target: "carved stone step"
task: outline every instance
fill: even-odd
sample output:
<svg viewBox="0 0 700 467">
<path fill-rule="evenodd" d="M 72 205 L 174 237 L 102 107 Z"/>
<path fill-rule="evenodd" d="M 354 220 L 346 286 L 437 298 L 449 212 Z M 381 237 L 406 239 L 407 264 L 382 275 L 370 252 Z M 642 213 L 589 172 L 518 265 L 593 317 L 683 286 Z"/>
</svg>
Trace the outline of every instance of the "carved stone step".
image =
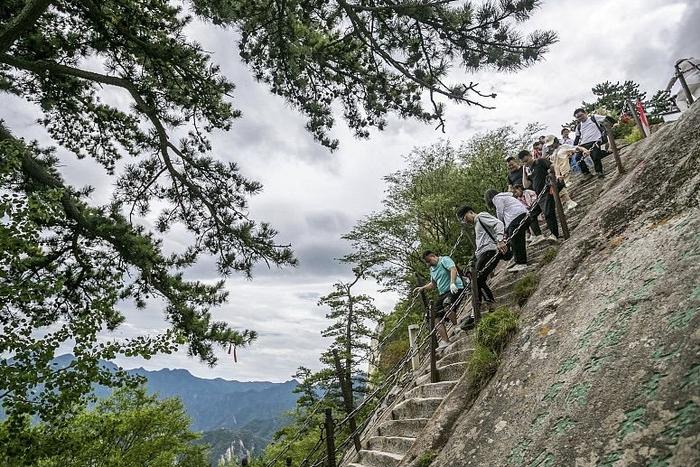
<svg viewBox="0 0 700 467">
<path fill-rule="evenodd" d="M 394 436 L 389 437 L 385 436 L 373 436 L 368 439 L 367 445 L 367 449 L 370 450 L 380 451 L 403 455 L 411 448 L 416 438 L 412 437 Z"/>
<path fill-rule="evenodd" d="M 359 453 L 359 459 L 360 463 L 368 467 L 392 467 L 397 465 L 401 461 L 404 456 L 401 454 L 396 454 L 382 451 L 366 450 L 361 450 Z"/>
<path fill-rule="evenodd" d="M 463 349 L 465 350 L 453 351 L 448 353 L 438 360 L 437 364 L 440 368 L 440 366 L 445 366 L 449 364 L 460 362 L 466 362 L 474 349 Z"/>
<path fill-rule="evenodd" d="M 380 436 L 392 436 L 417 437 L 428 422 L 428 418 L 417 418 L 413 419 L 389 420 L 382 421 L 377 430 L 377 434 Z"/>
<path fill-rule="evenodd" d="M 402 401 L 393 408 L 392 413 L 394 419 L 430 418 L 443 400 L 441 397 L 433 397 L 431 398 L 413 398 Z"/>
<path fill-rule="evenodd" d="M 437 397 L 445 397 L 454 386 L 456 382 L 450 381 L 444 382 L 422 384 L 406 392 L 406 399 L 420 397 L 418 398 Z"/>
</svg>

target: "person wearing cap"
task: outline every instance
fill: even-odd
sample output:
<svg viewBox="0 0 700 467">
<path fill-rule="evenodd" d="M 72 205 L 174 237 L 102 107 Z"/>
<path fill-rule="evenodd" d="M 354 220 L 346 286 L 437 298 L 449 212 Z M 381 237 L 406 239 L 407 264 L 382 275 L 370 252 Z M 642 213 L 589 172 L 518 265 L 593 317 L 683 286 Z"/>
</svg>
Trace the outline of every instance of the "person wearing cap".
<svg viewBox="0 0 700 467">
<path fill-rule="evenodd" d="M 503 223 L 488 212 L 476 213 L 470 205 L 464 205 L 457 210 L 457 215 L 461 223 L 474 224 L 475 244 L 476 269 L 478 272 L 476 280 L 483 301 L 491 308 L 495 301 L 494 295 L 487 284 L 488 277 L 498 264 L 501 259 L 507 258 L 508 247 L 505 238 L 505 228 Z"/>
<path fill-rule="evenodd" d="M 557 180 L 564 183 L 564 187 L 560 191 L 560 197 L 566 211 L 577 208 L 577 203 L 570 198 L 567 187 L 570 182 L 570 169 L 571 171 L 570 159 L 573 154 L 578 151 L 585 155 L 591 153 L 588 149 L 582 146 L 575 146 L 567 144 L 561 144 L 558 138 L 553 135 L 547 135 L 544 146 L 547 148 Z"/>
<path fill-rule="evenodd" d="M 529 168 L 529 172 L 523 178 L 523 183 L 524 187 L 533 189 L 538 195 L 539 200 L 537 205 L 530 213 L 530 218 L 534 220 L 539 213 L 543 213 L 548 227 L 551 233 L 546 239 L 554 241 L 559 237 L 559 232 L 554 199 L 549 189 L 549 177 L 551 165 L 550 161 L 545 158 L 535 160 L 531 153 L 527 150 L 523 150 L 518 153 L 518 157 L 525 166 Z"/>
<path fill-rule="evenodd" d="M 484 199 L 487 205 L 491 209 L 495 209 L 497 219 L 502 222 L 506 229 L 507 234 L 513 254 L 515 264 L 508 269 L 511 272 L 517 272 L 527 268 L 526 232 L 530 222 L 528 210 L 515 198 L 511 192 L 505 192 L 501 193 L 492 189 L 485 192 Z"/>
</svg>

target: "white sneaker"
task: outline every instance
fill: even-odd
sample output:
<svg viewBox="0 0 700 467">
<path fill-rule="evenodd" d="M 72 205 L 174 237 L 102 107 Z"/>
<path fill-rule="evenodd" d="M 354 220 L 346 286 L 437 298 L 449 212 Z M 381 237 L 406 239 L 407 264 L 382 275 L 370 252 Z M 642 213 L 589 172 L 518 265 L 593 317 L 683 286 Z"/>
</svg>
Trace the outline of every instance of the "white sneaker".
<svg viewBox="0 0 700 467">
<path fill-rule="evenodd" d="M 543 239 L 552 242 L 557 242 L 558 240 L 558 238 L 551 234 L 549 234 Z"/>
<path fill-rule="evenodd" d="M 567 202 L 565 209 L 565 211 L 570 211 L 574 209 L 578 206 L 578 203 L 577 203 L 572 200 L 572 201 Z"/>
<path fill-rule="evenodd" d="M 530 245 L 534 245 L 533 246 L 545 240 L 545 239 L 544 235 L 540 234 L 541 235 L 534 235 L 529 238 L 531 238 Z"/>
<path fill-rule="evenodd" d="M 525 270 L 529 266 L 522 264 L 516 264 L 506 269 L 510 272 L 517 272 Z"/>
<path fill-rule="evenodd" d="M 440 342 L 437 347 L 436 350 L 442 350 L 447 348 L 450 344 L 449 342 L 441 341 Z"/>
</svg>

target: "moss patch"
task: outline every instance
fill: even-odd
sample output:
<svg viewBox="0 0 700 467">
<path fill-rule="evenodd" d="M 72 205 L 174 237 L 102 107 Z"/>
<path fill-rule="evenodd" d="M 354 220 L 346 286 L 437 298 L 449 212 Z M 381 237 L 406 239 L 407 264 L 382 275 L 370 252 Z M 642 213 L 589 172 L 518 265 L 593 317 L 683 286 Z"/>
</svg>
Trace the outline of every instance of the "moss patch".
<svg viewBox="0 0 700 467">
<path fill-rule="evenodd" d="M 545 265 L 548 264 L 554 260 L 556 256 L 558 251 L 558 247 L 550 247 L 544 252 L 540 261 L 541 265 Z"/>
<path fill-rule="evenodd" d="M 418 467 L 428 467 L 433 461 L 437 457 L 437 453 L 433 450 L 429 450 L 424 452 L 417 458 L 416 465 Z"/>
<path fill-rule="evenodd" d="M 528 273 L 514 285 L 514 294 L 518 305 L 523 306 L 527 300 L 535 291 L 539 283 L 539 278 L 533 273 Z"/>
<path fill-rule="evenodd" d="M 517 328 L 517 315 L 507 307 L 500 307 L 492 313 L 485 315 L 478 323 L 475 334 L 476 346 L 467 363 L 467 371 L 474 387 L 481 387 L 496 372 L 499 362 L 499 355 Z"/>
</svg>

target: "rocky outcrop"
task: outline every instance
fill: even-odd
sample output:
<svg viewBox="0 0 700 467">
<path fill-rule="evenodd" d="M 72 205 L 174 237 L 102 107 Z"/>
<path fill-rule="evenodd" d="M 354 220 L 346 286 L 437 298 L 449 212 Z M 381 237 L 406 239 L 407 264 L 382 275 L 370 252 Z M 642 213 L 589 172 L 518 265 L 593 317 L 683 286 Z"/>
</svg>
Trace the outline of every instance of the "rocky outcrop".
<svg viewBox="0 0 700 467">
<path fill-rule="evenodd" d="M 700 465 L 700 131 L 700 105 L 695 105 L 682 119 L 659 130 L 651 137 L 625 149 L 623 154 L 627 175 L 610 175 L 600 195 L 569 240 L 563 243 L 555 260 L 540 271 L 540 287 L 521 311 L 520 329 L 504 354 L 497 374 L 450 426 L 445 443 L 438 447 L 432 466 L 547 466 Z M 420 438 L 401 465 L 415 465 Z M 432 420 L 442 418 L 440 408 Z"/>
</svg>

